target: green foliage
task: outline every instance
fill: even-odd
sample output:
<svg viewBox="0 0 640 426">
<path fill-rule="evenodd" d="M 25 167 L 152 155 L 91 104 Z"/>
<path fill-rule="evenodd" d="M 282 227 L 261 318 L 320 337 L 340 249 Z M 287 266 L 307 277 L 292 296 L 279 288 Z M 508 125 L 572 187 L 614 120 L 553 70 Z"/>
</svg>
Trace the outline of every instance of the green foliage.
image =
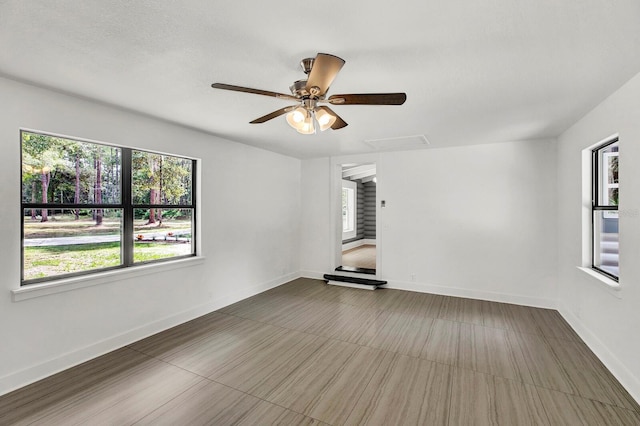
<svg viewBox="0 0 640 426">
<path fill-rule="evenodd" d="M 26 280 L 97 269 L 112 267 L 120 265 L 120 246 L 119 242 L 110 243 L 32 247 L 24 247 L 24 279 Z"/>
<path fill-rule="evenodd" d="M 36 247 L 24 247 L 24 276 L 25 280 L 48 277 L 64 274 L 112 267 L 120 265 L 120 242 L 110 242 L 109 243 L 83 244 Z M 189 254 L 190 250 L 190 244 L 176 244 L 159 242 L 157 243 L 136 243 L 134 253 L 134 262 L 142 262 Z"/>
<path fill-rule="evenodd" d="M 191 200 L 191 160 L 134 150 L 132 154 L 132 165 L 133 195 L 134 204 L 189 204 Z M 158 199 L 151 200 L 152 191 L 157 193 Z"/>
<path fill-rule="evenodd" d="M 120 203 L 120 189 L 121 149 L 30 132 L 22 132 L 22 175 L 23 187 L 22 194 L 24 202 L 43 202 L 42 195 L 42 178 L 44 174 L 49 179 L 47 191 L 47 203 L 74 203 L 77 194 L 77 198 L 80 203 L 93 202 L 96 195 L 96 191 L 100 191 L 102 202 L 107 203 Z M 96 182 L 96 167 L 100 168 L 101 182 Z M 100 157 L 99 163 L 95 160 Z"/>
<path fill-rule="evenodd" d="M 608 168 L 609 168 L 609 174 L 608 179 L 610 183 L 618 183 L 618 177 L 619 169 L 618 162 L 619 158 L 617 155 L 610 157 Z M 619 199 L 619 192 L 618 188 L 611 188 L 609 191 L 609 205 L 618 205 Z"/>
</svg>

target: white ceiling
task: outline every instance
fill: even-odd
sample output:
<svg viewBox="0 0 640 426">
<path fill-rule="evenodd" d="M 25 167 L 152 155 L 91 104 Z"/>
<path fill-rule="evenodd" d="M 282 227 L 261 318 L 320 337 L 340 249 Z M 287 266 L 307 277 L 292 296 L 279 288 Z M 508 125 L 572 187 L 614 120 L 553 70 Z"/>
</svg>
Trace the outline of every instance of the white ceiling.
<svg viewBox="0 0 640 426">
<path fill-rule="evenodd" d="M 360 180 L 364 183 L 371 181 L 376 177 L 376 164 L 342 164 L 342 179 L 355 181 L 356 180 Z"/>
<path fill-rule="evenodd" d="M 636 0 L 415 0 L 409 1 L 365 0 L 309 2 L 296 1 L 114 0 L 0 0 L 0 74 L 135 110 L 236 141 L 301 158 L 370 152 L 374 149 L 363 141 L 425 134 L 432 147 L 438 147 L 552 137 L 557 135 L 640 71 L 640 1 Z M 350 126 L 310 136 L 299 135 L 280 117 L 264 124 L 250 125 L 249 121 L 287 105 L 287 101 L 267 97 L 210 89 L 210 83 L 220 82 L 286 93 L 290 84 L 305 77 L 297 65 L 301 59 L 320 52 L 331 53 L 347 61 L 328 94 L 405 91 L 409 97 L 403 106 L 338 106 L 332 107 Z"/>
</svg>

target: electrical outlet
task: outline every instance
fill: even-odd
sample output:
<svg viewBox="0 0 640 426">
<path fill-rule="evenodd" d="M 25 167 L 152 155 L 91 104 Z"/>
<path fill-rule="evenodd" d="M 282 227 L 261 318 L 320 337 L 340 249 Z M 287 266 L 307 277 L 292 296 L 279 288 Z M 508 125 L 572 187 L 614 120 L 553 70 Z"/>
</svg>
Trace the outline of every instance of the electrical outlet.
<svg viewBox="0 0 640 426">
<path fill-rule="evenodd" d="M 415 282 L 416 278 L 416 275 L 415 274 L 411 274 L 410 277 L 411 281 L 414 282 Z"/>
</svg>

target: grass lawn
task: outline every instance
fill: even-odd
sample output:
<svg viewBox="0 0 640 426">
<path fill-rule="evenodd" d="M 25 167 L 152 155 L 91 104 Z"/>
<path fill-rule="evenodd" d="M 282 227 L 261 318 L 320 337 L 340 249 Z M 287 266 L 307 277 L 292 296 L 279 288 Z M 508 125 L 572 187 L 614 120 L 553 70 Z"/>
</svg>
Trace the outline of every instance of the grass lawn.
<svg viewBox="0 0 640 426">
<path fill-rule="evenodd" d="M 53 276 L 116 266 L 120 265 L 120 242 L 111 242 L 107 243 L 66 245 L 35 247 L 24 247 L 24 279 L 26 280 Z M 141 262 L 183 255 L 191 254 L 191 244 L 170 242 L 136 242 L 134 246 L 134 262 Z"/>
<path fill-rule="evenodd" d="M 89 218 L 82 218 L 76 221 L 72 215 L 57 215 L 59 216 L 50 217 L 48 222 L 33 221 L 30 217 L 24 217 L 24 238 L 28 239 L 39 238 L 71 237 L 76 236 L 103 235 L 116 235 L 120 233 L 121 226 L 121 222 L 119 218 L 104 218 L 103 222 L 100 226 L 96 226 L 94 221 Z M 134 221 L 134 230 L 136 233 L 143 232 L 166 233 L 181 230 L 191 230 L 191 220 L 182 220 L 172 219 L 163 221 L 162 226 L 158 223 L 154 224 L 147 224 L 147 220 L 141 219 Z"/>
</svg>

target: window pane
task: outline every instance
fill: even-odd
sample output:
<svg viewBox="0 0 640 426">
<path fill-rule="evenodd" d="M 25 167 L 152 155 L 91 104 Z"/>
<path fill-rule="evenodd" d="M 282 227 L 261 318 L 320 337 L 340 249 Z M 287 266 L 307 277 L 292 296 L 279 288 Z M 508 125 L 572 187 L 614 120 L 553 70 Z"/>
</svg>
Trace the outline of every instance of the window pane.
<svg viewBox="0 0 640 426">
<path fill-rule="evenodd" d="M 22 132 L 22 199 L 23 203 L 72 204 L 101 203 L 116 204 L 121 203 L 121 150 L 117 148 L 34 133 Z M 46 212 L 43 218 L 47 219 Z"/>
<path fill-rule="evenodd" d="M 619 195 L 618 197 L 619 188 L 615 187 L 617 188 L 608 188 L 608 198 L 607 196 L 608 204 L 605 205 L 618 205 L 618 201 Z"/>
<path fill-rule="evenodd" d="M 349 231 L 348 230 L 349 226 L 348 219 L 348 200 L 347 189 L 343 188 L 342 191 L 342 226 L 343 232 Z"/>
<path fill-rule="evenodd" d="M 177 157 L 133 150 L 132 157 L 133 204 L 158 204 L 181 205 L 192 205 L 192 160 Z"/>
<path fill-rule="evenodd" d="M 142 262 L 193 254 L 192 236 L 193 228 L 192 220 L 193 214 L 193 209 L 134 209 L 134 262 Z M 156 222 L 149 223 L 152 216 Z"/>
<path fill-rule="evenodd" d="M 618 205 L 618 189 L 619 185 L 618 176 L 618 143 L 616 142 L 598 151 L 598 175 L 599 179 L 598 186 L 598 196 L 597 205 L 612 206 Z"/>
<path fill-rule="evenodd" d="M 352 232 L 355 228 L 355 191 L 350 188 L 342 188 L 342 214 L 343 232 Z"/>
<path fill-rule="evenodd" d="M 25 280 L 53 277 L 60 275 L 113 267 L 121 265 L 121 221 L 122 211 L 118 209 L 108 209 L 92 210 L 88 209 L 70 210 L 48 209 L 48 221 L 42 222 L 42 209 L 25 209 L 23 214 L 24 234 L 23 253 L 24 257 L 23 270 Z"/>
<path fill-rule="evenodd" d="M 611 274 L 617 277 L 619 276 L 619 253 L 618 230 L 618 211 L 601 211 L 594 211 L 594 266 Z"/>
</svg>

